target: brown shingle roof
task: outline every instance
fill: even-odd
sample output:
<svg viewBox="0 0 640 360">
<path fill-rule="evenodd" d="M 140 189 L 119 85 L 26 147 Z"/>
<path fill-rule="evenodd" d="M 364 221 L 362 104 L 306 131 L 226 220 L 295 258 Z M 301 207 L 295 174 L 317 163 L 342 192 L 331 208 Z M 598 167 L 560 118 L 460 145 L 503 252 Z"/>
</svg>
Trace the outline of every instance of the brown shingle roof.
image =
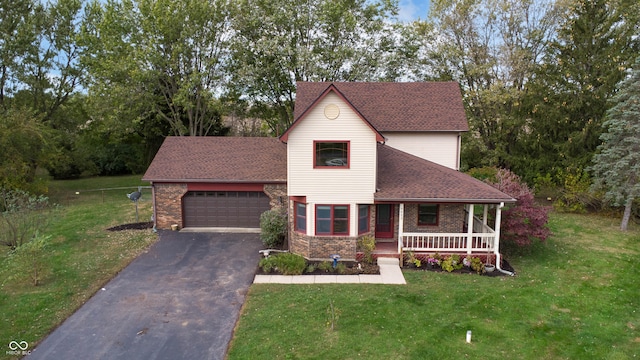
<svg viewBox="0 0 640 360">
<path fill-rule="evenodd" d="M 256 137 L 167 137 L 144 176 L 142 180 L 158 182 L 168 181 L 191 182 L 285 182 L 287 178 L 286 155 L 286 146 L 276 138 Z"/>
<path fill-rule="evenodd" d="M 471 176 L 387 146 L 378 145 L 378 190 L 374 197 L 376 201 L 417 201 L 490 203 L 515 201 L 512 197 Z"/>
<path fill-rule="evenodd" d="M 298 120 L 331 84 L 335 86 L 357 111 L 380 132 L 407 131 L 468 131 L 468 124 L 466 118 L 459 85 L 455 82 L 416 82 L 410 83 L 388 82 L 298 82 L 297 87 L 294 114 L 294 120 Z"/>
</svg>

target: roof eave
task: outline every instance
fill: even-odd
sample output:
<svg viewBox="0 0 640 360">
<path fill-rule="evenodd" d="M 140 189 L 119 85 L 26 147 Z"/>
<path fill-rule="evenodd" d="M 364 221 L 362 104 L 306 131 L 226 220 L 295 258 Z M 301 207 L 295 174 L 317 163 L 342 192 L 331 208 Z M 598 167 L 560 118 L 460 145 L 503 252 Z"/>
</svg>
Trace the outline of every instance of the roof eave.
<svg viewBox="0 0 640 360">
<path fill-rule="evenodd" d="M 375 202 L 408 202 L 415 203 L 419 202 L 438 203 L 462 203 L 485 204 L 514 203 L 518 201 L 512 198 L 510 199 L 481 199 L 459 198 L 398 198 L 394 197 L 390 198 L 379 198 L 375 197 Z"/>
<path fill-rule="evenodd" d="M 469 129 L 465 129 L 463 130 L 459 129 L 455 129 L 429 130 L 383 130 L 385 129 L 379 131 L 382 133 L 430 133 L 434 132 L 443 133 L 452 133 L 465 132 L 469 132 Z"/>
<path fill-rule="evenodd" d="M 186 179 L 182 178 L 174 179 L 158 179 L 144 178 L 143 176 L 142 181 L 147 181 L 153 183 L 246 183 L 258 183 L 262 184 L 273 183 L 286 183 L 286 180 L 271 179 L 269 180 L 237 180 L 215 179 Z"/>
<path fill-rule="evenodd" d="M 278 138 L 285 143 L 288 141 L 288 137 L 290 133 L 313 108 L 332 91 L 336 93 L 364 122 L 375 134 L 377 142 L 384 142 L 385 140 L 383 136 L 361 113 L 346 97 L 335 85 L 334 83 L 329 83 L 326 89 L 322 91 L 318 97 L 296 118 L 288 129 Z"/>
</svg>

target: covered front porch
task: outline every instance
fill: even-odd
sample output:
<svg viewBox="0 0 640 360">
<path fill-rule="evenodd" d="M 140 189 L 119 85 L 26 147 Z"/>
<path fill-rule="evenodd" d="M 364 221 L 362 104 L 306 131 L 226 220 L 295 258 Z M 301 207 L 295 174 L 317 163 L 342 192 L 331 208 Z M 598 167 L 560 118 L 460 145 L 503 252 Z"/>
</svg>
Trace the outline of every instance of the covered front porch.
<svg viewBox="0 0 640 360">
<path fill-rule="evenodd" d="M 397 257 L 406 252 L 452 254 L 481 255 L 496 259 L 496 263 L 501 263 L 499 247 L 501 215 L 504 202 L 493 204 L 459 204 L 464 207 L 464 222 L 460 228 L 464 231 L 458 232 L 442 232 L 442 228 L 433 229 L 439 232 L 430 232 L 426 229 L 407 229 L 406 223 L 412 223 L 406 221 L 406 203 L 397 204 L 397 214 L 398 218 L 396 230 L 392 239 L 377 239 L 374 255 L 378 257 L 392 256 Z M 494 229 L 490 225 L 490 214 L 492 217 Z"/>
</svg>

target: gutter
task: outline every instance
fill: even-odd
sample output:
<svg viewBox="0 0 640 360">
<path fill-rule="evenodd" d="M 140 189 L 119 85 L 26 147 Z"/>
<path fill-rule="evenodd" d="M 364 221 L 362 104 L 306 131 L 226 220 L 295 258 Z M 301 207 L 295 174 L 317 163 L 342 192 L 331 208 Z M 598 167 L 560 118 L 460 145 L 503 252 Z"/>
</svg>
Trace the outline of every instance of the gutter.
<svg viewBox="0 0 640 360">
<path fill-rule="evenodd" d="M 485 204 L 497 204 L 505 202 L 509 203 L 513 203 L 517 202 L 516 199 L 475 199 L 453 198 L 441 199 L 443 198 L 374 198 L 374 203 L 385 202 L 412 202 L 417 203 L 421 202 L 442 203 L 462 203 Z"/>
<path fill-rule="evenodd" d="M 242 184 L 246 183 L 263 184 L 274 184 L 287 183 L 286 180 L 234 180 L 210 179 L 150 179 L 144 178 L 141 180 L 145 181 L 159 183 L 237 183 Z"/>
</svg>

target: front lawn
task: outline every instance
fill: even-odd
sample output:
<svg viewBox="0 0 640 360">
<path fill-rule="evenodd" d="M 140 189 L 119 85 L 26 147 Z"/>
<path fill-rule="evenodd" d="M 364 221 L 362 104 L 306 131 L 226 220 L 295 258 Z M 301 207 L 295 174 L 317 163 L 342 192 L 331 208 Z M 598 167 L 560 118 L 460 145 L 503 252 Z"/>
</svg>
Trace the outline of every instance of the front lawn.
<svg viewBox="0 0 640 360">
<path fill-rule="evenodd" d="M 52 236 L 44 258 L 46 265 L 41 285 L 34 287 L 27 275 L 17 270 L 9 255 L 8 247 L 0 247 L 0 312 L 2 316 L 0 323 L 0 343 L 4 344 L 0 353 L 0 359 L 16 359 L 16 355 L 11 354 L 7 344 L 13 341 L 19 342 L 26 341 L 30 350 L 51 331 L 85 302 L 109 280 L 158 238 L 150 229 L 133 231 L 111 232 L 104 230 L 119 224 L 135 222 L 135 206 L 126 196 L 126 192 L 132 192 L 140 182 L 140 176 L 80 179 L 75 181 L 51 182 L 51 200 L 64 205 L 46 233 Z M 151 214 L 151 198 L 149 190 L 139 202 L 140 221 L 148 221 Z M 97 189 L 126 187 L 135 187 L 131 189 L 101 190 Z"/>
<path fill-rule="evenodd" d="M 501 359 L 628 359 L 640 357 L 640 229 L 634 225 L 626 235 L 618 230 L 620 220 L 588 215 L 573 215 L 552 213 L 550 224 L 554 234 L 545 246 L 540 246 L 527 255 L 508 258 L 518 273 L 515 277 L 491 277 L 429 272 L 405 271 L 408 286 L 349 284 L 301 285 L 252 284 L 229 353 L 229 359 L 267 358 L 272 359 Z M 467 330 L 472 330 L 472 342 L 467 344 L 465 339 Z"/>
</svg>

